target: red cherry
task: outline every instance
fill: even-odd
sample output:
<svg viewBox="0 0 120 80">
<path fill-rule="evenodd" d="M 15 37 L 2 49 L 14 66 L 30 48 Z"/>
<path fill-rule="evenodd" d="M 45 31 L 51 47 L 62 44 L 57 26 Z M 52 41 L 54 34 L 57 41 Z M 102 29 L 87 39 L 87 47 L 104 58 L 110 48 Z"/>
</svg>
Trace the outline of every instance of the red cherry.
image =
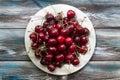
<svg viewBox="0 0 120 80">
<path fill-rule="evenodd" d="M 57 39 L 57 40 L 60 44 L 64 43 L 65 39 L 63 36 L 59 36 Z"/>
<path fill-rule="evenodd" d="M 73 41 L 72 38 L 68 37 L 65 39 L 66 46 L 67 45 L 68 46 L 72 45 Z"/>
<path fill-rule="evenodd" d="M 45 56 L 45 60 L 48 62 L 52 62 L 53 56 L 52 54 L 48 54 Z"/>
<path fill-rule="evenodd" d="M 34 50 L 38 48 L 38 44 L 34 42 L 31 44 L 32 49 Z"/>
<path fill-rule="evenodd" d="M 82 35 L 83 33 L 83 28 L 81 26 L 77 26 L 76 29 L 76 33 Z"/>
<path fill-rule="evenodd" d="M 75 28 L 78 24 L 79 23 L 75 20 L 72 20 L 71 23 Z"/>
<path fill-rule="evenodd" d="M 78 65 L 80 63 L 79 59 L 74 59 L 72 63 L 74 65 Z"/>
<path fill-rule="evenodd" d="M 53 72 L 54 71 L 56 67 L 52 64 L 50 64 L 47 66 L 49 71 Z"/>
<path fill-rule="evenodd" d="M 68 53 L 67 55 L 66 53 L 65 60 L 67 62 L 71 62 L 76 58 L 71 54 L 73 53 Z"/>
<path fill-rule="evenodd" d="M 83 36 L 80 38 L 80 43 L 83 44 L 87 44 L 88 42 L 88 41 L 87 37 Z"/>
<path fill-rule="evenodd" d="M 55 62 L 55 66 L 58 67 L 62 67 L 62 63 L 60 62 Z"/>
<path fill-rule="evenodd" d="M 44 41 L 47 42 L 49 38 L 49 34 L 46 34 L 44 38 Z"/>
<path fill-rule="evenodd" d="M 84 35 L 88 36 L 89 35 L 89 31 L 88 28 L 83 28 L 83 35 Z"/>
<path fill-rule="evenodd" d="M 55 47 L 49 47 L 48 50 L 48 52 L 52 53 L 56 53 L 57 52 L 57 48 Z"/>
<path fill-rule="evenodd" d="M 55 46 L 57 44 L 57 40 L 52 38 L 51 37 L 48 41 L 48 45 L 51 46 Z"/>
<path fill-rule="evenodd" d="M 48 25 L 49 27 L 49 24 L 46 20 L 43 24 L 43 26 L 45 29 Z"/>
<path fill-rule="evenodd" d="M 55 28 L 59 30 L 57 31 L 61 31 L 63 28 L 61 24 L 55 24 Z"/>
<path fill-rule="evenodd" d="M 41 57 L 41 53 L 40 50 L 35 50 L 35 53 L 34 53 L 37 58 L 40 58 Z"/>
<path fill-rule="evenodd" d="M 79 53 L 84 54 L 88 51 L 88 47 L 86 45 L 82 45 L 78 50 Z"/>
<path fill-rule="evenodd" d="M 62 29 L 61 31 L 61 35 L 65 37 L 66 37 L 70 34 L 69 33 L 68 29 Z"/>
<path fill-rule="evenodd" d="M 49 63 L 44 59 L 46 58 L 42 58 L 40 61 L 41 64 L 43 65 L 47 65 Z"/>
<path fill-rule="evenodd" d="M 47 26 L 46 30 L 49 32 L 51 32 L 53 30 L 54 26 L 52 25 L 48 25 L 50 26 Z"/>
<path fill-rule="evenodd" d="M 69 48 L 70 53 L 71 52 L 74 52 L 76 50 L 76 46 L 75 45 L 71 45 Z"/>
<path fill-rule="evenodd" d="M 65 24 L 69 22 L 69 19 L 66 17 L 63 18 L 63 23 Z"/>
<path fill-rule="evenodd" d="M 74 30 L 74 26 L 72 25 L 68 25 L 67 27 L 70 32 L 73 32 Z"/>
<path fill-rule="evenodd" d="M 37 43 L 39 45 L 43 44 L 43 43 L 42 39 L 38 38 Z"/>
<path fill-rule="evenodd" d="M 58 29 L 55 28 L 51 31 L 50 36 L 53 37 L 57 37 L 59 34 Z"/>
<path fill-rule="evenodd" d="M 50 13 L 47 13 L 45 17 L 48 22 L 52 20 L 54 20 L 54 16 Z"/>
<path fill-rule="evenodd" d="M 40 33 L 42 30 L 43 32 L 43 30 L 42 26 L 38 25 L 35 27 L 35 32 Z"/>
<path fill-rule="evenodd" d="M 36 42 L 37 38 L 37 34 L 35 33 L 31 33 L 29 37 L 30 37 L 30 39 L 34 42 Z"/>
<path fill-rule="evenodd" d="M 74 17 L 75 17 L 75 12 L 73 10 L 69 10 L 67 13 L 67 17 L 70 19 Z"/>
<path fill-rule="evenodd" d="M 59 54 L 55 56 L 56 63 L 57 62 L 63 62 L 64 60 L 64 55 L 63 54 Z"/>
<path fill-rule="evenodd" d="M 74 41 L 77 45 L 80 41 L 80 37 L 76 36 L 74 39 Z"/>
<path fill-rule="evenodd" d="M 61 51 L 65 51 L 66 50 L 66 46 L 64 44 L 60 44 L 59 46 L 58 44 L 58 50 Z"/>
<path fill-rule="evenodd" d="M 38 37 L 43 40 L 44 40 L 45 35 L 43 34 L 45 33 L 42 32 L 38 33 Z"/>
</svg>

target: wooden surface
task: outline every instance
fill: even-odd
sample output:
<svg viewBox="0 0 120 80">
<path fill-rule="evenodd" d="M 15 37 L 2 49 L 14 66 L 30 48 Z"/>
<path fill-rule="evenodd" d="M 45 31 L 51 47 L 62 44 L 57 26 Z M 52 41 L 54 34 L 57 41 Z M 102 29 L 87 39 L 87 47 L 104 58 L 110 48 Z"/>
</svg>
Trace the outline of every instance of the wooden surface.
<svg viewBox="0 0 120 80">
<path fill-rule="evenodd" d="M 68 80 L 120 80 L 120 0 L 70 0 L 0 0 L 0 80 L 44 80 L 46 73 L 43 72 L 33 65 L 33 64 L 28 57 L 25 50 L 24 41 L 24 37 L 25 29 L 30 19 L 37 11 L 46 6 L 49 4 L 54 4 L 58 3 L 69 4 L 74 6 L 78 8 L 87 14 L 92 22 L 95 28 L 97 38 L 97 42 L 95 51 L 93 56 L 90 62 L 81 70 L 76 73 L 73 74 L 68 76 Z M 57 76 L 49 75 L 52 79 L 50 80 L 63 80 L 61 76 Z"/>
</svg>

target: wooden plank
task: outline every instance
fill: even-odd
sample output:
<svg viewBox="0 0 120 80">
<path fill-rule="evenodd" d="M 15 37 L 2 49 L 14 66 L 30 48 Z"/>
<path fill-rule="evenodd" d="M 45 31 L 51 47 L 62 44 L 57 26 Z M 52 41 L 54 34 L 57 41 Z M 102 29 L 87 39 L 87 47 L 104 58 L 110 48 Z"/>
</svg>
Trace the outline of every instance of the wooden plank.
<svg viewBox="0 0 120 80">
<path fill-rule="evenodd" d="M 24 45 L 24 34 L 25 30 L 23 29 L 0 29 L 0 34 L 1 32 L 0 39 L 0 60 L 29 60 L 29 59 L 26 53 Z M 120 33 L 119 29 L 96 29 L 97 41 L 97 43 L 94 55 L 93 54 L 92 60 L 120 60 L 120 45 L 119 43 L 120 39 L 120 35 L 119 35 Z"/>
<path fill-rule="evenodd" d="M 30 20 L 31 16 L 32 16 L 43 7 L 47 6 L 48 5 L 47 2 L 49 3 L 53 3 L 58 1 L 52 1 L 50 2 L 46 0 L 47 1 L 41 1 L 39 2 L 40 6 L 39 8 L 33 1 L 24 1 L 24 0 L 20 2 L 18 0 L 18 3 L 14 3 L 14 5 L 9 5 L 10 3 L 12 4 L 12 1 L 10 2 L 5 1 L 3 5 L 0 5 L 0 28 L 26 28 L 27 25 L 29 20 Z M 119 16 L 120 12 L 120 6 L 112 6 L 114 5 L 106 6 L 107 5 L 101 6 L 93 6 L 95 5 L 88 6 L 84 5 L 80 5 L 81 2 L 86 3 L 87 1 L 88 0 L 74 1 L 75 2 L 71 1 L 65 1 L 60 0 L 57 2 L 69 2 L 67 3 L 71 2 L 73 4 L 69 4 L 76 7 L 80 9 L 87 14 L 89 18 L 90 18 L 94 26 L 94 27 L 98 28 L 111 27 L 120 27 L 120 14 Z M 108 0 L 91 0 L 92 1 L 96 3 L 103 3 L 107 4 L 107 1 L 109 2 Z M 114 0 L 110 0 L 110 2 L 111 4 L 112 2 Z M 117 3 L 117 1 L 114 1 L 113 3 Z M 3 3 L 1 2 L 0 2 L 1 4 Z"/>
<path fill-rule="evenodd" d="M 120 61 L 92 61 L 88 63 L 87 66 L 86 66 L 81 70 L 76 73 L 73 74 L 68 76 L 68 80 L 119 80 L 120 78 Z M 45 72 L 44 74 L 44 72 L 40 70 L 29 61 L 4 61 L 0 62 L 0 76 L 2 79 L 3 80 L 24 80 L 22 79 L 27 80 L 43 80 L 45 78 L 46 74 Z M 57 76 L 49 75 L 49 78 L 53 78 L 49 80 L 63 80 L 65 79 L 61 79 L 61 76 Z M 65 77 L 64 75 L 63 77 Z"/>
</svg>

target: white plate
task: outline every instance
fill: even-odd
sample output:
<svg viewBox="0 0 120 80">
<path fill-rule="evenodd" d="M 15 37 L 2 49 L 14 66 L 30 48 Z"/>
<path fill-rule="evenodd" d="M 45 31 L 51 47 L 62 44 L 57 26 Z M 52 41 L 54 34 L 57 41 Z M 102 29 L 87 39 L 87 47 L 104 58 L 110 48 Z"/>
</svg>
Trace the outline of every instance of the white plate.
<svg viewBox="0 0 120 80">
<path fill-rule="evenodd" d="M 92 56 L 95 48 L 96 38 L 94 29 L 92 24 L 88 17 L 81 11 L 78 9 L 72 6 L 71 6 L 64 4 L 57 4 L 49 6 L 48 6 L 42 9 L 35 14 L 30 21 L 27 27 L 25 35 L 25 45 L 27 52 L 29 51 L 28 55 L 32 61 L 37 67 L 43 71 L 46 71 L 44 72 L 56 75 L 67 75 L 75 72 L 79 70 L 85 66 L 88 62 Z M 63 68 L 56 68 L 56 69 L 54 72 L 50 72 L 47 68 L 40 64 L 40 60 L 35 57 L 33 52 L 34 51 L 28 48 L 31 46 L 31 40 L 29 38 L 30 33 L 29 30 L 30 32 L 32 27 L 34 29 L 35 26 L 39 24 L 41 24 L 42 19 L 46 14 L 48 12 L 53 13 L 51 14 L 55 15 L 55 11 L 57 12 L 61 12 L 61 10 L 64 14 L 65 17 L 66 15 L 66 14 L 69 9 L 74 10 L 76 14 L 77 18 L 78 21 L 83 20 L 84 17 L 87 17 L 83 23 L 82 25 L 83 27 L 87 27 L 90 30 L 89 41 L 88 45 L 87 45 L 89 49 L 87 53 L 84 55 L 80 55 L 80 64 L 77 66 L 70 65 L 66 64 L 61 67 Z"/>
</svg>

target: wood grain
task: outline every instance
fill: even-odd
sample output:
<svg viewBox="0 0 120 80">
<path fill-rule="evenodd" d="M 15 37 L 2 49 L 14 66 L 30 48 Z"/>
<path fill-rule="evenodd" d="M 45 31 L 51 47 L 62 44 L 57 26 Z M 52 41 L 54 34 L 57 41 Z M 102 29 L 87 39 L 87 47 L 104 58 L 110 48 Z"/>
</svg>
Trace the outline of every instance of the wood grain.
<svg viewBox="0 0 120 80">
<path fill-rule="evenodd" d="M 38 3 L 42 6 L 40 7 L 39 7 L 32 1 L 26 1 L 22 0 L 24 1 L 19 1 L 16 3 L 13 2 L 14 5 L 11 6 L 12 2 L 8 2 L 6 1 L 3 5 L 1 1 L 0 4 L 1 2 L 0 8 L 1 6 L 0 11 L 0 28 L 26 28 L 27 25 L 29 20 L 30 20 L 31 16 L 32 16 L 38 11 L 49 4 L 46 3 L 50 3 L 50 2 L 46 0 L 44 1 L 39 1 L 42 3 Z M 57 1 L 51 1 L 52 4 L 54 4 L 54 2 L 67 2 L 69 4 L 70 2 L 72 3 L 71 5 L 76 7 L 80 9 L 81 10 L 86 13 L 92 22 L 95 28 L 101 28 L 108 27 L 106 28 L 115 27 L 119 28 L 120 26 L 120 15 L 119 17 L 120 11 L 120 5 L 116 6 L 110 5 L 112 6 L 98 6 L 90 5 L 92 6 L 87 6 L 87 0 L 75 1 L 75 3 L 72 2 L 72 1 L 64 1 L 61 0 Z M 111 1 L 113 0 L 107 1 L 109 0 L 90 0 L 97 4 L 99 3 L 102 4 L 102 3 L 107 5 L 109 3 L 113 3 L 113 4 L 118 2 L 118 0 L 117 0 L 113 2 Z M 84 3 L 86 5 L 80 5 L 80 3 Z"/>
<path fill-rule="evenodd" d="M 119 80 L 120 78 L 120 65 L 119 61 L 92 61 L 88 63 L 87 66 L 86 66 L 81 70 L 73 74 L 68 76 L 68 80 Z M 44 74 L 44 72 L 40 70 L 29 61 L 3 61 L 1 62 L 0 63 L 0 78 L 3 80 L 24 80 L 22 79 L 27 80 L 43 80 L 45 78 L 46 74 L 45 72 Z M 62 77 L 58 76 L 49 75 L 50 78 L 52 78 L 52 80 L 61 80 L 61 78 Z"/>
<path fill-rule="evenodd" d="M 23 29 L 1 29 L 0 32 L 3 35 L 0 35 L 0 60 L 29 60 L 29 59 L 26 53 L 24 45 L 24 36 L 25 30 Z M 120 38 L 120 34 L 119 36 L 120 32 L 119 29 L 112 29 L 112 32 L 111 29 L 96 29 L 97 43 L 94 55 L 92 58 L 92 60 L 120 60 L 120 43 L 119 45 Z"/>
</svg>

